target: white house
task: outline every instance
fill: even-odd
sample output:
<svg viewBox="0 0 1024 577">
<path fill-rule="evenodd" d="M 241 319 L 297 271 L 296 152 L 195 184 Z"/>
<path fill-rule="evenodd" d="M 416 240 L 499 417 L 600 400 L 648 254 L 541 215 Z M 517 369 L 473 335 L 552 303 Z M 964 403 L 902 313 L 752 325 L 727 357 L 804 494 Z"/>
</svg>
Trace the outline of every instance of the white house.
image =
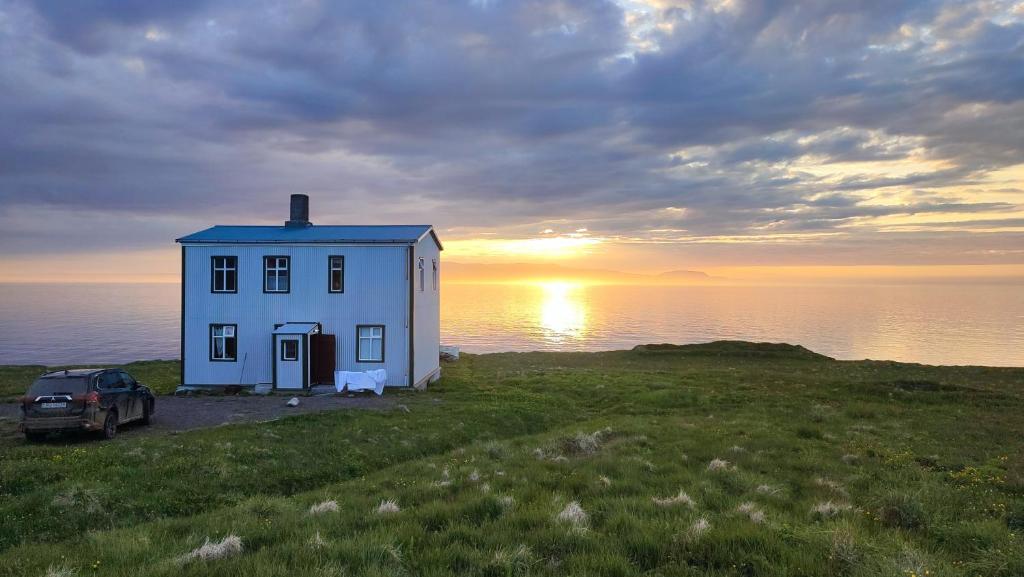
<svg viewBox="0 0 1024 577">
<path fill-rule="evenodd" d="M 439 274 L 441 244 L 431 225 L 359 226 L 322 226 L 309 223 L 307 195 L 291 195 L 291 218 L 282 226 L 217 226 L 177 239 L 182 246 L 181 383 L 186 386 L 271 385 L 278 389 L 303 389 L 317 383 L 333 383 L 334 370 L 359 371 L 386 369 L 388 386 L 423 386 L 439 377 Z"/>
</svg>

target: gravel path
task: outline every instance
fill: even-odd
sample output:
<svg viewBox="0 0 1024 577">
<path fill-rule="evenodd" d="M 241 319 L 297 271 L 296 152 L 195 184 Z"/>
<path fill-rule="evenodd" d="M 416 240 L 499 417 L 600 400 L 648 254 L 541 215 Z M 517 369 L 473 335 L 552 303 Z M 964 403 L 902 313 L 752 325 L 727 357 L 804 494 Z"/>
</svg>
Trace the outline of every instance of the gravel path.
<svg viewBox="0 0 1024 577">
<path fill-rule="evenodd" d="M 348 409 L 364 409 L 379 410 L 395 406 L 397 399 L 369 394 L 362 394 L 351 397 L 338 395 L 299 397 L 300 403 L 298 407 L 287 407 L 289 396 L 201 396 L 187 397 L 161 396 L 157 397 L 155 413 L 150 427 L 130 425 L 121 430 L 126 434 L 135 434 L 147 431 L 169 432 L 190 430 L 228 424 L 270 420 L 289 415 Z M 0 403 L 0 433 L 5 436 L 14 432 L 20 419 L 20 411 L 16 403 Z"/>
</svg>

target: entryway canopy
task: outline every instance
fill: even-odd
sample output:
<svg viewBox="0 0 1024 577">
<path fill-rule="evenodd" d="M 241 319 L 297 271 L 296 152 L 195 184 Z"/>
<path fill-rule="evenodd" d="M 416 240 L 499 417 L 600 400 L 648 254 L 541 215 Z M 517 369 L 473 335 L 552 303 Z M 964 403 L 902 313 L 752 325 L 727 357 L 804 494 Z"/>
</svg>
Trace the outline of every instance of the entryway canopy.
<svg viewBox="0 0 1024 577">
<path fill-rule="evenodd" d="M 274 335 L 302 335 L 315 334 L 319 332 L 319 323 L 311 322 L 299 322 L 297 323 L 286 323 L 277 328 L 273 332 Z"/>
</svg>

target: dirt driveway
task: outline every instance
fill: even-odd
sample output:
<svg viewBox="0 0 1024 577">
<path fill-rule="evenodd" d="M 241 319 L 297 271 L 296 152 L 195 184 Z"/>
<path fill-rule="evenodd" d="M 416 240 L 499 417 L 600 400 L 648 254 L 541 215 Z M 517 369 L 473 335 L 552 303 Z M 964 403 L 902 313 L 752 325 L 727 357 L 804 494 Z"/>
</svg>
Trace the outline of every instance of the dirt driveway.
<svg viewBox="0 0 1024 577">
<path fill-rule="evenodd" d="M 299 397 L 300 404 L 296 407 L 288 407 L 286 403 L 290 397 L 284 396 L 157 396 L 155 413 L 150 427 L 127 426 L 122 430 L 125 435 L 148 431 L 159 431 L 163 432 L 184 431 L 227 424 L 271 420 L 290 415 L 348 409 L 365 409 L 378 410 L 393 407 L 401 401 L 393 397 L 360 394 L 352 397 L 339 395 Z M 14 432 L 20 419 L 20 411 L 16 403 L 0 403 L 0 432 L 5 436 Z"/>
</svg>

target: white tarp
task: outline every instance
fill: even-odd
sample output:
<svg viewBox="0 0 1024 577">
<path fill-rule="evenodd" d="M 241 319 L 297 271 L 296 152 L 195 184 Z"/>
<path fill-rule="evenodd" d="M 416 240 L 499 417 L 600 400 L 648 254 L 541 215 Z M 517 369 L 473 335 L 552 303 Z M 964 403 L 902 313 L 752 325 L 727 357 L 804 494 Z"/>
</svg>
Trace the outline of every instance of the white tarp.
<svg viewBox="0 0 1024 577">
<path fill-rule="evenodd" d="M 347 388 L 350 392 L 355 391 L 370 390 L 374 391 L 377 395 L 382 395 L 385 382 L 387 378 L 386 370 L 382 369 L 362 372 L 342 371 L 335 371 L 335 385 L 337 392 L 342 392 Z"/>
</svg>

